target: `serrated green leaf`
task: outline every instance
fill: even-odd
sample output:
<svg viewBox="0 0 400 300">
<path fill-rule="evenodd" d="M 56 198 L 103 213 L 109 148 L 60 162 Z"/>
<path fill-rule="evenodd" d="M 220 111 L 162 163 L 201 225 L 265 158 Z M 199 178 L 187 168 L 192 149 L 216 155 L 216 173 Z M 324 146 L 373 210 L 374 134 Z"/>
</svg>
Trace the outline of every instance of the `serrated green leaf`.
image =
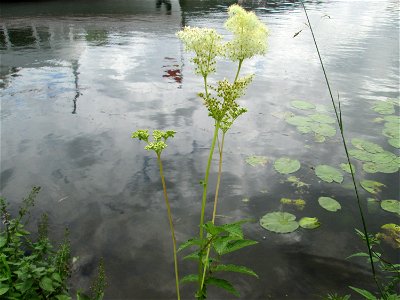
<svg viewBox="0 0 400 300">
<path fill-rule="evenodd" d="M 206 284 L 208 284 L 213 285 L 221 288 L 233 294 L 234 295 L 239 297 L 240 296 L 239 292 L 235 289 L 231 283 L 226 280 L 218 278 L 213 277 L 209 277 L 208 279 L 207 277 Z"/>
<path fill-rule="evenodd" d="M 178 251 L 178 252 L 183 250 L 191 246 L 200 245 L 201 245 L 201 241 L 198 239 L 189 239 L 189 240 L 180 245 L 177 251 Z"/>
<path fill-rule="evenodd" d="M 5 246 L 7 242 L 7 238 L 2 234 L 0 234 L 0 248 L 4 247 Z"/>
<path fill-rule="evenodd" d="M 198 275 L 196 274 L 191 274 L 187 275 L 182 278 L 181 277 L 180 283 L 183 284 L 193 282 L 198 282 L 199 278 L 198 280 Z"/>
<path fill-rule="evenodd" d="M 56 298 L 58 300 L 71 300 L 72 298 L 70 296 L 64 295 L 57 295 Z"/>
<path fill-rule="evenodd" d="M 244 239 L 239 239 L 241 240 L 236 240 L 228 242 L 228 243 L 221 253 L 222 255 L 225 254 L 233 252 L 248 246 L 250 246 L 258 243 L 257 241 Z"/>
<path fill-rule="evenodd" d="M 44 290 L 48 292 L 53 292 L 54 290 L 52 280 L 48 277 L 44 277 L 40 280 L 39 285 L 43 290 Z"/>
<path fill-rule="evenodd" d="M 219 272 L 223 271 L 230 272 L 235 272 L 245 274 L 252 276 L 254 276 L 258 278 L 258 275 L 252 270 L 248 268 L 243 266 L 239 266 L 231 264 L 227 265 L 221 264 L 216 266 L 211 270 L 214 272 Z"/>
<path fill-rule="evenodd" d="M 356 288 L 351 286 L 348 286 L 356 292 L 362 295 L 363 296 L 368 300 L 377 300 L 377 298 L 372 294 L 370 292 L 363 289 Z"/>
<path fill-rule="evenodd" d="M 0 295 L 3 295 L 11 288 L 7 285 L 2 284 L 0 287 Z"/>
</svg>

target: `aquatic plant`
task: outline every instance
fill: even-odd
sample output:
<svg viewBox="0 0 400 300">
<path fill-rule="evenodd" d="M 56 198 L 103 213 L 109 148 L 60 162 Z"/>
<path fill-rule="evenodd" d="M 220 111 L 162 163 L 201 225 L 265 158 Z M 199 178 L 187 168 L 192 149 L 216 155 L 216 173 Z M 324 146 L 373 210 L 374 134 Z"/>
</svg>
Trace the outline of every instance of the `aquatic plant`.
<svg viewBox="0 0 400 300">
<path fill-rule="evenodd" d="M 157 160 L 159 168 L 159 171 L 162 183 L 164 197 L 167 210 L 167 213 L 170 229 L 173 246 L 174 267 L 175 273 L 175 278 L 177 298 L 178 300 L 180 299 L 179 276 L 178 268 L 177 249 L 175 233 L 170 205 L 168 197 L 163 168 L 161 157 L 162 152 L 167 146 L 166 142 L 168 138 L 173 138 L 176 132 L 172 130 L 163 131 L 159 130 L 154 130 L 152 133 L 153 141 L 149 141 L 150 134 L 148 133 L 148 129 L 141 129 L 132 133 L 132 138 L 136 138 L 147 143 L 145 147 L 146 150 L 155 152 L 157 156 Z"/>
<path fill-rule="evenodd" d="M 398 265 L 393 265 L 381 259 L 380 257 L 372 248 L 377 242 L 376 238 L 369 234 L 367 227 L 367 223 L 364 214 L 355 178 L 355 173 L 353 168 L 350 168 L 352 181 L 362 225 L 362 232 L 357 230 L 357 232 L 366 244 L 367 252 L 362 255 L 367 256 L 371 269 L 371 273 L 382 299 L 398 299 L 397 291 L 393 287 L 400 282 L 400 269 Z M 300 1 L 306 17 L 308 26 L 310 30 L 324 76 L 329 93 L 331 102 L 340 131 L 341 138 L 348 165 L 351 166 L 350 155 L 347 145 L 347 141 L 344 134 L 344 124 L 342 118 L 341 104 L 338 96 L 338 105 L 334 100 L 330 84 L 319 49 L 309 17 L 305 6 L 303 0 Z M 393 280 L 387 284 L 382 286 L 378 281 L 374 263 L 378 258 L 381 270 L 387 273 L 394 272 L 395 274 Z M 392 106 L 385 104 L 380 104 L 373 107 L 377 112 L 383 114 L 395 113 Z M 368 291 L 352 287 L 351 288 L 358 293 L 362 295 L 367 299 L 378 299 Z"/>
<path fill-rule="evenodd" d="M 37 241 L 30 239 L 31 233 L 25 229 L 26 216 L 29 215 L 31 209 L 40 190 L 40 187 L 33 187 L 30 193 L 23 201 L 18 213 L 18 217 L 12 217 L 8 210 L 8 205 L 4 199 L 0 197 L 0 211 L 2 222 L 4 226 L 0 232 L 0 299 L 45 299 L 68 300 L 72 299 L 67 285 L 67 281 L 71 275 L 71 263 L 69 233 L 66 229 L 63 242 L 55 249 L 48 236 L 49 227 L 47 214 L 43 214 L 38 223 Z M 93 284 L 90 296 L 78 291 L 77 296 L 77 300 L 99 300 L 103 299 L 105 286 L 106 285 L 104 263 L 101 261 L 99 265 L 99 272 Z"/>
</svg>

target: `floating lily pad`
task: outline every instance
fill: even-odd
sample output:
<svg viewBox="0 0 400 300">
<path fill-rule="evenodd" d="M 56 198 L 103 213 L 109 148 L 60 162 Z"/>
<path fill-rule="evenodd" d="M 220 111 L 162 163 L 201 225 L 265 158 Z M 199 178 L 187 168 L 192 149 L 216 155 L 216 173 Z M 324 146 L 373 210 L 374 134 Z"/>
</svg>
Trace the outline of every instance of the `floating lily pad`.
<svg viewBox="0 0 400 300">
<path fill-rule="evenodd" d="M 320 143 L 322 143 L 326 141 L 326 140 L 325 136 L 319 134 L 315 134 L 314 138 L 315 142 Z"/>
<path fill-rule="evenodd" d="M 380 153 L 376 153 L 371 156 L 371 161 L 376 163 L 381 164 L 389 163 L 395 160 L 396 160 L 397 156 L 394 154 L 388 151 L 384 151 Z"/>
<path fill-rule="evenodd" d="M 354 149 L 350 149 L 349 152 L 349 154 L 353 157 L 358 160 L 365 161 L 370 161 L 372 160 L 371 155 L 372 157 L 372 154 L 363 150 Z"/>
<path fill-rule="evenodd" d="M 297 129 L 299 132 L 304 134 L 309 133 L 312 131 L 311 127 L 303 126 L 297 126 Z"/>
<path fill-rule="evenodd" d="M 333 182 L 341 183 L 343 180 L 343 176 L 337 169 L 327 165 L 317 165 L 315 169 L 315 174 L 322 180 L 330 183 Z"/>
<path fill-rule="evenodd" d="M 367 162 L 363 164 L 363 170 L 368 173 L 376 173 L 378 172 L 391 174 L 389 173 L 396 173 L 399 169 L 399 167 L 396 161 L 394 159 L 392 162 L 388 163 L 383 163 Z"/>
<path fill-rule="evenodd" d="M 292 115 L 285 118 L 286 122 L 292 125 L 296 126 L 300 126 L 309 127 L 312 122 L 312 120 L 308 117 L 302 116 Z"/>
<path fill-rule="evenodd" d="M 292 159 L 285 157 L 281 158 L 279 158 L 279 159 L 275 161 L 274 166 L 275 170 L 282 174 L 289 174 L 298 171 L 300 168 L 300 163 L 298 160 Z"/>
<path fill-rule="evenodd" d="M 295 101 L 291 101 L 291 106 L 298 109 L 304 110 L 315 109 L 316 107 L 315 105 L 309 102 L 304 101 L 300 100 L 293 100 Z"/>
<path fill-rule="evenodd" d="M 320 113 L 316 114 L 310 115 L 310 118 L 314 121 L 319 123 L 330 124 L 335 124 L 336 122 L 336 120 L 332 117 L 328 115 L 324 114 L 321 114 Z"/>
<path fill-rule="evenodd" d="M 295 231 L 299 226 L 299 222 L 295 221 L 296 217 L 292 214 L 285 212 L 271 212 L 263 216 L 260 220 L 260 225 L 264 228 L 270 231 L 272 231 L 278 233 L 289 233 Z"/>
<path fill-rule="evenodd" d="M 306 204 L 306 201 L 302 199 L 297 199 L 281 198 L 280 202 L 283 204 L 290 205 L 294 206 L 295 207 L 300 210 L 303 210 Z"/>
<path fill-rule="evenodd" d="M 376 182 L 377 181 L 367 180 L 362 180 L 360 183 L 363 188 L 367 191 L 373 194 L 378 194 L 380 191 L 381 193 L 381 187 L 385 187 L 386 186 L 382 183 Z"/>
<path fill-rule="evenodd" d="M 392 114 L 395 112 L 394 107 L 394 106 L 392 103 L 388 102 L 378 101 L 372 108 L 373 110 L 380 114 L 384 114 L 384 115 L 388 114 Z"/>
<path fill-rule="evenodd" d="M 320 206 L 329 211 L 336 212 L 336 211 L 341 209 L 341 206 L 339 202 L 338 202 L 334 199 L 330 197 L 320 197 L 318 200 Z"/>
<path fill-rule="evenodd" d="M 399 130 L 398 128 L 394 128 L 394 126 L 387 126 L 382 130 L 382 134 L 387 137 L 390 138 L 399 138 Z M 384 123 L 387 124 L 389 123 Z"/>
<path fill-rule="evenodd" d="M 346 172 L 351 174 L 351 170 L 352 169 L 354 174 L 355 171 L 355 168 L 353 164 L 351 164 L 351 168 L 350 170 L 350 164 L 346 163 L 341 163 L 340 166 L 342 170 Z"/>
<path fill-rule="evenodd" d="M 261 165 L 263 166 L 267 164 L 268 160 L 268 158 L 264 156 L 248 156 L 245 161 L 250 165 L 253 166 Z"/>
<path fill-rule="evenodd" d="M 315 218 L 308 217 L 304 217 L 300 219 L 299 222 L 300 227 L 307 229 L 314 229 L 320 227 L 321 223 L 319 222 L 317 218 L 313 217 Z"/>
<path fill-rule="evenodd" d="M 384 120 L 387 122 L 391 123 L 400 124 L 400 116 L 394 115 L 387 115 L 389 116 L 384 116 L 383 119 Z"/>
<path fill-rule="evenodd" d="M 397 106 L 400 106 L 400 96 L 399 98 L 395 99 L 397 98 L 389 98 L 388 97 L 387 102 Z"/>
<path fill-rule="evenodd" d="M 382 147 L 374 143 L 357 138 L 355 138 L 351 140 L 351 141 L 354 147 L 355 147 L 361 150 L 364 150 L 370 153 L 376 153 L 383 152 L 384 150 Z"/>
<path fill-rule="evenodd" d="M 392 146 L 396 148 L 400 148 L 400 139 L 398 138 L 390 138 L 389 140 L 388 138 L 388 143 Z"/>
<path fill-rule="evenodd" d="M 313 131 L 317 134 L 321 135 L 325 137 L 331 137 L 335 136 L 336 132 L 336 129 L 330 125 L 326 124 L 316 123 L 312 123 L 310 126 Z"/>
<path fill-rule="evenodd" d="M 386 211 L 396 213 L 400 215 L 400 202 L 397 200 L 385 200 L 381 201 L 381 208 Z"/>
</svg>

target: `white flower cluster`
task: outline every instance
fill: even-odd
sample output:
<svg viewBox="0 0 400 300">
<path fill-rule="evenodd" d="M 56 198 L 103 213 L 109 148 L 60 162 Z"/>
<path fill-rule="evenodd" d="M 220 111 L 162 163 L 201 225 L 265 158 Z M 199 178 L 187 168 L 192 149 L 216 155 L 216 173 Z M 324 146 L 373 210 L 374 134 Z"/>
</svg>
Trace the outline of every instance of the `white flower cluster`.
<svg viewBox="0 0 400 300">
<path fill-rule="evenodd" d="M 191 60 L 196 64 L 196 68 L 195 72 L 205 77 L 209 74 L 215 71 L 216 57 L 222 54 L 222 50 L 223 48 L 221 42 L 222 36 L 217 33 L 215 29 L 192 27 L 185 27 L 183 30 L 178 32 L 177 35 L 183 42 L 185 46 L 186 51 L 192 51 L 195 53 L 195 57 Z"/>
<path fill-rule="evenodd" d="M 253 12 L 248 12 L 238 5 L 233 5 L 228 8 L 229 17 L 224 26 L 234 34 L 234 38 L 225 45 L 225 55 L 233 61 L 242 61 L 245 59 L 258 55 L 262 55 L 266 53 L 267 45 L 268 29 L 257 17 Z"/>
</svg>

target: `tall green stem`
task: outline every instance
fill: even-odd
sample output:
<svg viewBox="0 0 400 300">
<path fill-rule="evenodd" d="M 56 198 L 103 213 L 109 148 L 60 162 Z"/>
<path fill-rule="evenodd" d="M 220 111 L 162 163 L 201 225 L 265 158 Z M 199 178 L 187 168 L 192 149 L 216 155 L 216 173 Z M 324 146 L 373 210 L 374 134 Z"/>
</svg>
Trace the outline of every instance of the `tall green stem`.
<svg viewBox="0 0 400 300">
<path fill-rule="evenodd" d="M 316 49 L 323 72 L 330 96 L 336 117 L 336 119 L 339 125 L 342 141 L 346 155 L 348 163 L 350 167 L 351 173 L 354 189 L 356 195 L 357 203 L 362 223 L 368 251 L 372 274 L 376 284 L 383 297 L 382 291 L 376 277 L 376 273 L 373 260 L 373 256 L 371 247 L 366 223 L 360 199 L 356 182 L 353 168 L 351 166 L 350 158 L 347 147 L 346 141 L 344 136 L 343 125 L 341 115 L 341 111 L 338 112 L 335 103 L 327 75 L 320 53 L 313 30 L 306 8 L 302 0 L 300 0 L 307 19 Z M 340 101 L 339 103 L 339 110 L 340 108 Z"/>
<path fill-rule="evenodd" d="M 164 175 L 163 174 L 163 167 L 161 159 L 161 155 L 157 153 L 157 160 L 158 162 L 160 175 L 162 183 L 164 196 L 167 209 L 167 213 L 169 222 L 173 245 L 174 264 L 176 285 L 177 299 L 180 300 L 179 278 L 177 257 L 176 242 L 175 233 L 173 223 L 170 206 L 167 193 Z"/>
</svg>

